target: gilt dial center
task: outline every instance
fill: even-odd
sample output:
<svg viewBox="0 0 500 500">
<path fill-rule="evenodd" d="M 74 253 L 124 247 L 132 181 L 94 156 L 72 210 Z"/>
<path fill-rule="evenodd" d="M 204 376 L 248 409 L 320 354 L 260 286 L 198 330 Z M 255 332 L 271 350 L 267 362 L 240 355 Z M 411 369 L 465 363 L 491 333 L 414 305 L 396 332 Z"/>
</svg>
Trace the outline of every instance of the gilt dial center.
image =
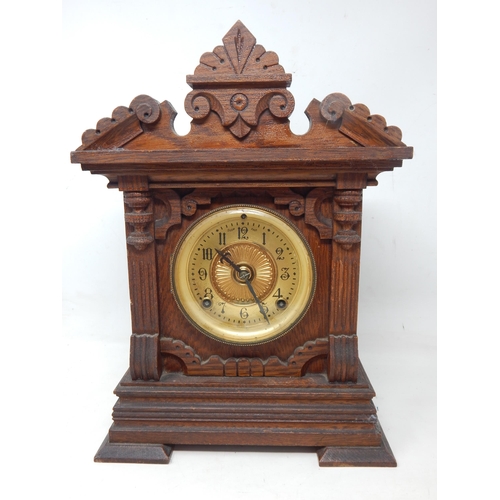
<svg viewBox="0 0 500 500">
<path fill-rule="evenodd" d="M 212 283 L 219 296 L 228 303 L 250 304 L 256 301 L 248 286 L 249 282 L 258 299 L 262 300 L 270 294 L 275 286 L 278 275 L 275 262 L 266 250 L 256 243 L 248 242 L 235 242 L 219 250 L 222 255 L 226 257 L 214 259 L 210 274 Z"/>
</svg>

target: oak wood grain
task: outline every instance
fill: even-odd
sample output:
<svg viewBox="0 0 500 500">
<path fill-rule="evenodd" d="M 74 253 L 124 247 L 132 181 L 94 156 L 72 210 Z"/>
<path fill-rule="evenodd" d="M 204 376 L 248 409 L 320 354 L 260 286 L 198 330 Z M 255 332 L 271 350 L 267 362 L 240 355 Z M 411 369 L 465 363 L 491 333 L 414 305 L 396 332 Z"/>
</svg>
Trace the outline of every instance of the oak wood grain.
<svg viewBox="0 0 500 500">
<path fill-rule="evenodd" d="M 185 98 L 185 110 L 192 119 L 190 132 L 182 137 L 175 132 L 176 111 L 170 103 L 140 94 L 127 106 L 120 106 L 82 135 L 82 143 L 71 155 L 71 161 L 82 165 L 82 170 L 107 177 L 110 188 L 119 188 L 124 198 L 132 321 L 130 368 L 115 391 L 119 399 L 113 410 L 113 424 L 95 461 L 169 463 L 172 445 L 225 445 L 310 446 L 317 448 L 320 466 L 392 466 L 396 463 L 380 426 L 372 400 L 375 394 L 358 358 L 357 320 L 363 189 L 377 185 L 377 175 L 401 167 L 403 160 L 412 158 L 413 148 L 403 144 L 401 130 L 362 104 L 353 104 L 347 96 L 335 91 L 321 100 L 313 99 L 305 111 L 310 127 L 304 135 L 293 134 L 289 120 L 296 103 L 289 89 L 293 76 L 285 71 L 276 54 L 260 45 L 245 25 L 238 20 L 216 48 L 203 54 L 195 71 L 185 79 L 192 89 Z M 289 221 L 309 244 L 317 272 L 315 295 L 306 314 L 288 333 L 268 343 L 247 346 L 222 343 L 198 331 L 185 317 L 172 295 L 171 259 L 183 235 L 208 212 L 232 204 L 249 204 L 273 210 Z"/>
</svg>

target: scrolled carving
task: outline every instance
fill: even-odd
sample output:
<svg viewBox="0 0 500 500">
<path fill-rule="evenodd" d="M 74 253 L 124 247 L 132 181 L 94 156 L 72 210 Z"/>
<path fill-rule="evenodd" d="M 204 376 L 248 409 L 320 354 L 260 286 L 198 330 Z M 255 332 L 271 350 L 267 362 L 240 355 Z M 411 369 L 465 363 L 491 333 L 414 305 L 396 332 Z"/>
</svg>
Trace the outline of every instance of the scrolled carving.
<svg viewBox="0 0 500 500">
<path fill-rule="evenodd" d="M 120 147 L 144 132 L 139 122 L 150 124 L 156 123 L 159 119 L 161 114 L 160 105 L 158 101 L 146 95 L 138 95 L 131 103 L 129 107 L 121 106 L 117 107 L 113 112 L 111 118 L 103 118 L 98 121 L 95 129 L 90 129 L 85 131 L 82 136 L 82 149 L 104 149 Z"/>
<path fill-rule="evenodd" d="M 283 90 L 281 91 L 276 91 L 266 95 L 261 100 L 257 109 L 259 116 L 267 108 L 276 118 L 288 118 L 294 110 L 295 102 L 293 95 L 288 90 Z M 264 101 L 265 105 L 263 106 Z"/>
<path fill-rule="evenodd" d="M 325 97 L 321 103 L 320 107 L 320 111 L 323 118 L 329 122 L 337 122 L 342 116 L 345 110 L 351 106 L 351 102 L 349 98 L 343 94 L 339 93 L 333 93 Z"/>
<path fill-rule="evenodd" d="M 196 120 L 204 120 L 211 111 L 215 112 L 219 117 L 223 126 L 228 128 L 235 136 L 241 139 L 249 133 L 252 127 L 256 127 L 263 112 L 269 109 L 272 115 L 278 118 L 288 118 L 294 110 L 295 102 L 292 94 L 285 89 L 273 90 L 254 89 L 229 95 L 226 91 L 215 89 L 210 91 L 206 90 L 202 91 L 194 90 L 187 95 L 185 101 L 185 109 L 189 116 Z"/>
<path fill-rule="evenodd" d="M 291 82 L 291 75 L 284 73 L 284 69 L 280 66 L 278 56 L 272 52 L 268 52 L 261 46 L 256 44 L 255 38 L 239 20 L 222 40 L 225 45 L 216 47 L 213 52 L 203 54 L 194 75 L 188 76 L 187 80 L 194 90 L 187 95 L 185 102 L 186 112 L 195 120 L 204 120 L 212 110 L 218 115 L 223 126 L 228 128 L 235 137 L 242 139 L 248 135 L 252 129 L 258 125 L 260 116 L 267 110 L 275 117 L 281 119 L 288 118 L 293 111 L 295 102 L 292 94 L 285 89 Z"/>
<path fill-rule="evenodd" d="M 333 189 L 329 188 L 316 188 L 309 192 L 305 201 L 305 219 L 306 223 L 312 225 L 317 229 L 321 239 L 331 239 L 333 236 L 333 221 L 324 215 L 321 208 L 324 201 L 333 196 Z"/>
<path fill-rule="evenodd" d="M 277 205 L 288 205 L 289 209 L 291 215 L 296 216 L 300 216 L 304 214 L 305 210 L 304 197 L 301 195 L 294 192 L 288 188 L 284 188 L 280 189 L 272 189 L 268 190 L 269 194 L 274 197 L 274 203 Z"/>
<path fill-rule="evenodd" d="M 160 117 L 161 113 L 160 107 L 160 103 L 154 99 L 146 95 L 139 95 L 132 101 L 130 105 L 130 109 L 134 112 L 139 120 L 144 123 L 148 124 L 152 124 L 156 122 Z"/>
<path fill-rule="evenodd" d="M 165 239 L 169 229 L 173 226 L 181 223 L 181 210 L 180 206 L 181 204 L 179 195 L 173 190 L 169 189 L 155 194 L 155 198 L 162 201 L 166 209 L 166 213 L 162 218 L 155 221 L 155 237 L 159 239 Z"/>
<path fill-rule="evenodd" d="M 181 203 L 181 210 L 183 215 L 187 216 L 191 216 L 195 214 L 197 209 L 198 205 L 207 205 L 211 203 L 211 199 L 218 194 L 214 191 L 209 191 L 201 189 L 195 189 L 193 192 L 186 195 L 182 198 Z"/>
<path fill-rule="evenodd" d="M 194 119 L 200 120 L 206 118 L 212 109 L 219 109 L 219 106 L 216 107 L 214 102 L 212 102 L 211 95 L 200 92 L 191 92 L 186 96 L 185 103 L 185 109 L 189 116 Z"/>
</svg>

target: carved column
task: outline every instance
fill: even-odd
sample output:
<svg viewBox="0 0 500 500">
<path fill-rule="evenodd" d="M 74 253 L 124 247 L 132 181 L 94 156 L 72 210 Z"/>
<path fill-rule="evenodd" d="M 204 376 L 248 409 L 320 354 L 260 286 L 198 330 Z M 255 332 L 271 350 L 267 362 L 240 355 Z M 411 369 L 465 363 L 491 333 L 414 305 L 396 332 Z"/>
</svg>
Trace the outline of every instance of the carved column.
<svg viewBox="0 0 500 500">
<path fill-rule="evenodd" d="M 330 352 L 328 370 L 329 380 L 333 382 L 356 382 L 358 369 L 357 330 L 361 229 L 362 203 L 362 192 L 366 184 L 366 175 L 345 174 L 338 176 L 336 189 L 333 198 L 333 247 L 331 267 L 331 305 L 329 323 L 329 332 Z"/>
<path fill-rule="evenodd" d="M 156 256 L 154 240 L 154 223 L 153 202 L 151 194 L 148 189 L 147 177 L 137 176 L 121 176 L 118 181 L 119 190 L 124 191 L 125 214 L 130 292 L 132 330 L 130 356 L 130 369 L 132 380 L 159 380 L 161 373 L 161 360 L 159 342 L 159 321 L 158 298 L 156 267 Z"/>
</svg>

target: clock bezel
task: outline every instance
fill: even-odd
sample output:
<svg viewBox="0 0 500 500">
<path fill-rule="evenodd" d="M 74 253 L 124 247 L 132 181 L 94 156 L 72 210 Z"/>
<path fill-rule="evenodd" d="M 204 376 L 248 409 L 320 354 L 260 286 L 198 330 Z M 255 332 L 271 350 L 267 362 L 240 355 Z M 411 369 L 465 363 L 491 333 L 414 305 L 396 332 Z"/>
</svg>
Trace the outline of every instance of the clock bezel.
<svg viewBox="0 0 500 500">
<path fill-rule="evenodd" d="M 313 301 L 316 289 L 317 276 L 314 256 L 308 242 L 302 233 L 291 221 L 275 210 L 257 204 L 228 204 L 209 211 L 192 223 L 179 240 L 171 259 L 170 268 L 171 291 L 177 305 L 184 316 L 196 330 L 221 343 L 236 346 L 256 346 L 277 340 L 291 331 L 304 317 Z M 195 299 L 189 283 L 188 268 L 193 247 L 204 233 L 219 222 L 242 213 L 268 219 L 267 224 L 278 228 L 285 233 L 293 248 L 294 254 L 297 258 L 300 271 L 297 283 L 297 289 L 292 300 L 281 313 L 281 322 L 274 319 L 270 328 L 243 327 L 237 328 L 217 327 L 221 322 L 207 314 L 198 306 L 193 306 Z"/>
</svg>

